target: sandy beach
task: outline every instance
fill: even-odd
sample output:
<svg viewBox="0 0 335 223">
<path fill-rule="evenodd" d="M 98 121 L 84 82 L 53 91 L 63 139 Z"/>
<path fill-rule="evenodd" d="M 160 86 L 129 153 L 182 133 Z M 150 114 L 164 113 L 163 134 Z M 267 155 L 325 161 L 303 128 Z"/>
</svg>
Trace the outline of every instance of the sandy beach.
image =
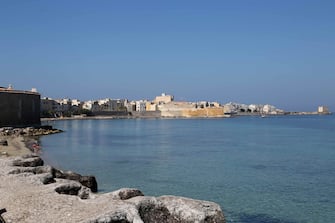
<svg viewBox="0 0 335 223">
<path fill-rule="evenodd" d="M 5 140 L 8 142 L 8 146 L 0 145 L 0 156 L 21 156 L 26 155 L 31 153 L 31 151 L 27 148 L 25 144 L 24 139 L 22 136 L 2 136 L 1 135 L 0 140 Z"/>
</svg>

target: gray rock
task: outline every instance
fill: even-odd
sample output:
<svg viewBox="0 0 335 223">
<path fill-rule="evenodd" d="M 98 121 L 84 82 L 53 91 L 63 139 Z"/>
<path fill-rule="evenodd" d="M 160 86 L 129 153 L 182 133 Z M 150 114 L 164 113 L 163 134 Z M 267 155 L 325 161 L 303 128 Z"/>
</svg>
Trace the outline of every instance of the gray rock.
<svg viewBox="0 0 335 223">
<path fill-rule="evenodd" d="M 139 215 L 144 222 L 154 222 L 177 223 L 225 223 L 225 219 L 222 211 L 219 205 L 212 202 L 196 200 L 182 197 L 170 196 L 163 196 L 158 198 L 152 197 L 136 197 L 127 201 L 133 203 L 137 207 Z"/>
<path fill-rule="evenodd" d="M 34 173 L 34 168 L 30 168 L 28 167 L 26 168 L 18 168 L 10 171 L 8 174 L 15 174 L 30 173 Z"/>
<path fill-rule="evenodd" d="M 158 201 L 162 202 L 163 204 L 176 219 L 180 220 L 175 222 L 194 222 L 215 223 L 224 223 L 225 219 L 222 211 L 219 205 L 213 202 L 197 200 L 182 197 L 170 196 L 164 196 L 158 197 Z"/>
<path fill-rule="evenodd" d="M 77 196 L 82 186 L 80 183 L 73 181 L 70 181 L 66 182 L 56 186 L 55 191 L 60 194 L 74 195 Z"/>
<path fill-rule="evenodd" d="M 8 141 L 6 140 L 0 140 L 0 146 L 8 146 Z"/>
<path fill-rule="evenodd" d="M 52 174 L 54 177 L 55 168 L 51 166 L 47 165 L 45 166 L 41 166 L 35 167 L 35 174 L 39 174 L 48 173 Z"/>
<path fill-rule="evenodd" d="M 43 184 L 49 184 L 54 183 L 56 182 L 52 174 L 50 173 L 45 173 L 47 174 L 42 174 L 42 177 L 41 175 L 40 179 Z"/>
<path fill-rule="evenodd" d="M 80 197 L 82 199 L 89 199 L 91 194 L 91 190 L 89 188 L 82 186 L 80 190 L 78 192 L 78 197 Z"/>
<path fill-rule="evenodd" d="M 44 164 L 43 160 L 39 157 L 37 156 L 35 157 L 22 157 L 14 160 L 13 162 L 13 166 L 28 167 L 32 167 L 43 166 Z"/>
<path fill-rule="evenodd" d="M 97 218 L 89 221 L 86 223 L 132 223 L 127 219 L 127 215 L 126 211 L 115 211 L 113 212 L 112 212 L 102 216 L 100 216 Z"/>
<path fill-rule="evenodd" d="M 54 168 L 50 166 L 39 166 L 37 167 L 20 167 L 9 172 L 8 174 L 18 174 L 25 173 L 42 174 L 51 174 L 53 177 L 54 173 L 53 175 Z"/>
<path fill-rule="evenodd" d="M 171 214 L 168 209 L 159 202 L 156 201 L 158 200 L 154 200 L 148 199 L 150 200 L 143 200 L 140 204 L 138 208 L 138 211 L 140 216 L 144 223 L 151 222 L 164 222 L 168 223 L 179 222 L 178 219 L 174 219 L 174 218 Z"/>
<path fill-rule="evenodd" d="M 91 189 L 92 192 L 96 192 L 98 191 L 98 187 L 96 179 L 94 176 L 83 176 L 77 173 L 70 171 L 64 172 L 60 170 L 55 169 L 54 174 L 55 178 L 65 179 L 72 180 L 79 182 L 84 186 L 85 186 Z"/>
<path fill-rule="evenodd" d="M 80 183 L 84 186 L 90 188 L 92 192 L 97 192 L 98 190 L 98 186 L 95 176 L 81 176 L 79 180 Z"/>
<path fill-rule="evenodd" d="M 134 197 L 140 196 L 144 196 L 144 195 L 140 190 L 133 188 L 122 188 L 120 189 L 112 192 L 113 199 L 126 200 L 127 200 Z"/>
</svg>

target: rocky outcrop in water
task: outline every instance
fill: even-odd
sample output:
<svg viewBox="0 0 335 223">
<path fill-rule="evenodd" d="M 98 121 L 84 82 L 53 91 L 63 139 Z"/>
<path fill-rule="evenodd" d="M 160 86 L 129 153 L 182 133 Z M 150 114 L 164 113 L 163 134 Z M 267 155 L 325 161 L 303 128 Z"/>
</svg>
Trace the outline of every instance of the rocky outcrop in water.
<svg viewBox="0 0 335 223">
<path fill-rule="evenodd" d="M 193 222 L 206 223 L 224 223 L 225 219 L 222 211 L 219 205 L 212 202 L 196 200 L 188 198 L 172 196 L 167 196 L 155 197 L 145 196 L 140 190 L 131 188 L 124 188 L 113 192 L 102 194 L 94 194 L 90 188 L 97 191 L 97 183 L 93 176 L 86 177 L 76 173 L 62 171 L 50 166 L 43 166 L 43 160 L 35 154 L 23 157 L 15 158 L 11 159 L 10 166 L 7 175 L 20 177 L 20 182 L 29 182 L 35 185 L 44 185 L 45 189 L 39 189 L 41 198 L 38 198 L 39 202 L 43 202 L 43 196 L 49 197 L 44 203 L 55 202 L 56 207 L 59 202 L 57 196 L 68 196 L 71 205 L 71 209 L 74 213 L 69 212 L 65 222 L 105 223 L 125 222 L 146 223 L 158 222 L 165 223 L 189 223 Z M 48 196 L 54 193 L 53 197 L 54 201 Z M 65 207 L 69 204 L 65 204 L 57 207 Z M 34 208 L 34 214 L 40 210 Z M 72 197 L 79 197 L 77 202 Z M 76 213 L 76 206 L 78 206 L 79 213 Z M 55 221 L 47 221 L 50 222 L 60 222 L 56 218 Z M 29 199 L 34 197 L 28 196 Z M 47 213 L 51 214 L 51 210 Z M 25 222 L 33 222 L 28 220 Z M 88 209 L 85 211 L 81 210 Z"/>
</svg>

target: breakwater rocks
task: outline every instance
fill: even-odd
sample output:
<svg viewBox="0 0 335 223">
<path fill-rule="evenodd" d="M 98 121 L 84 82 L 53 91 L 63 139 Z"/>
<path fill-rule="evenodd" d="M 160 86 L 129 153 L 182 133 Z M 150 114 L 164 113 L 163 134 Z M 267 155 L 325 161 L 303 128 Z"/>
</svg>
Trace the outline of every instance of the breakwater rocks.
<svg viewBox="0 0 335 223">
<path fill-rule="evenodd" d="M 47 126 L 31 127 L 22 128 L 6 127 L 0 128 L 0 136 L 26 136 L 30 137 L 33 136 L 37 136 L 48 135 L 62 132 L 62 130 L 57 129 L 53 129 L 52 126 L 45 125 Z"/>
<path fill-rule="evenodd" d="M 97 191 L 98 186 L 94 176 L 82 176 L 76 173 L 62 171 L 50 166 L 44 166 L 44 161 L 38 156 L 33 154 L 21 157 L 0 158 L 0 190 L 1 196 L 0 203 L 0 207 L 6 208 L 8 212 L 4 216 L 8 222 L 72 222 L 95 223 L 150 223 L 154 222 L 167 223 L 189 223 L 193 222 L 206 223 L 224 223 L 225 221 L 223 213 L 219 205 L 212 202 L 196 200 L 182 197 L 170 196 L 165 196 L 157 197 L 145 196 L 139 189 L 124 188 L 113 192 L 102 194 L 92 193 Z"/>
</svg>

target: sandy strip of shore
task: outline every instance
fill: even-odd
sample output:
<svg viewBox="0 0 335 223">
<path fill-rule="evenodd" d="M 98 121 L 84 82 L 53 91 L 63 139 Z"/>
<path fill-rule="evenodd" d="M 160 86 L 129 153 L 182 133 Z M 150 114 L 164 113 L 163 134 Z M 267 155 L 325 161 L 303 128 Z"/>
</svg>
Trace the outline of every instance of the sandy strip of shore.
<svg viewBox="0 0 335 223">
<path fill-rule="evenodd" d="M 6 146 L 0 145 L 0 156 L 21 156 L 26 155 L 31 153 L 31 151 L 27 148 L 25 144 L 24 139 L 22 136 L 2 136 L 1 135 L 0 140 L 7 140 L 8 144 L 8 146 Z"/>
</svg>

